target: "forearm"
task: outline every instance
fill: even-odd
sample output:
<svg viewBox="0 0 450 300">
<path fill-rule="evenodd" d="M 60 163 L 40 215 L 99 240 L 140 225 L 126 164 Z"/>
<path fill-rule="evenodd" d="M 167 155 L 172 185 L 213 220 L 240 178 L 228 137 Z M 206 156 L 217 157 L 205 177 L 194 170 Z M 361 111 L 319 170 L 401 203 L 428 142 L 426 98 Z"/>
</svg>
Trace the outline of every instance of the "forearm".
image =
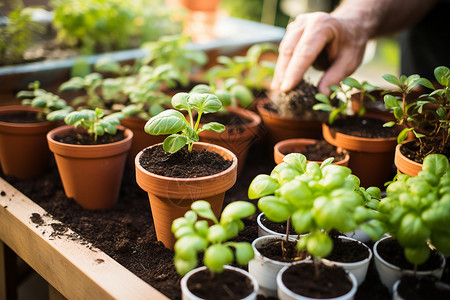
<svg viewBox="0 0 450 300">
<path fill-rule="evenodd" d="M 367 35 L 367 39 L 395 32 L 411 26 L 418 21 L 436 4 L 437 0 L 343 0 L 336 10 L 331 13 L 334 17 L 351 22 Z"/>
</svg>

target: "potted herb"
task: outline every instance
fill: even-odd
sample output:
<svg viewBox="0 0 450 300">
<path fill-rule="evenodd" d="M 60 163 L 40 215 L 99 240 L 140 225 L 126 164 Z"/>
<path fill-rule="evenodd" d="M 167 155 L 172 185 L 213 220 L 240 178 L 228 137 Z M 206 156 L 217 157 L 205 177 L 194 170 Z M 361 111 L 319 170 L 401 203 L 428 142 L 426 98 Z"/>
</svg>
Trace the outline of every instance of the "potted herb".
<svg viewBox="0 0 450 300">
<path fill-rule="evenodd" d="M 211 122 L 199 127 L 200 121 L 203 114 L 217 112 L 223 106 L 219 98 L 211 94 L 198 94 L 178 93 L 172 97 L 171 105 L 175 109 L 168 109 L 149 119 L 144 128 L 147 133 L 154 135 L 168 135 L 163 143 L 145 148 L 135 158 L 136 174 L 136 180 L 139 186 L 148 193 L 158 240 L 162 241 L 167 248 L 172 249 L 175 239 L 170 229 L 173 220 L 184 215 L 194 201 L 201 199 L 209 201 L 216 216 L 221 211 L 225 192 L 235 184 L 237 171 L 237 158 L 232 152 L 222 147 L 207 143 L 200 143 L 198 134 L 207 129 L 218 133 L 225 131 L 225 126 L 216 122 Z M 197 121 L 194 120 L 193 111 L 197 112 Z M 187 113 L 187 120 L 180 110 Z"/>
<path fill-rule="evenodd" d="M 337 86 L 331 86 L 332 92 L 329 98 L 322 94 L 317 94 L 316 99 L 321 103 L 315 104 L 314 109 L 326 111 L 329 113 L 328 122 L 324 122 L 322 126 L 324 140 L 337 147 L 341 147 L 349 151 L 350 157 L 348 167 L 360 178 L 362 186 L 375 186 L 382 188 L 385 182 L 392 179 L 394 155 L 396 143 L 396 137 L 398 133 L 396 128 L 389 129 L 383 127 L 383 124 L 393 119 L 383 114 L 376 114 L 372 112 L 366 112 L 362 99 L 360 105 L 359 113 L 355 116 L 349 108 L 351 102 L 352 94 L 355 90 L 359 93 L 360 99 L 371 98 L 370 94 L 376 87 L 366 82 L 359 82 L 353 78 L 347 77 Z"/>
<path fill-rule="evenodd" d="M 28 179 L 37 178 L 43 175 L 47 170 L 49 165 L 50 153 L 45 137 L 48 131 L 56 127 L 58 124 L 57 120 L 61 119 L 60 113 L 73 110 L 66 102 L 58 96 L 44 90 L 39 87 L 39 82 L 32 82 L 30 86 L 31 91 L 22 91 L 17 94 L 17 99 L 23 99 L 22 105 L 1 106 L 0 111 L 0 161 L 4 174 L 13 176 L 22 179 Z"/>
<path fill-rule="evenodd" d="M 381 280 L 392 292 L 392 284 L 404 274 L 413 274 L 417 276 L 422 276 L 430 273 L 439 278 L 442 274 L 445 263 L 443 255 L 448 255 L 450 251 L 449 233 L 450 223 L 450 212 L 449 208 L 450 192 L 450 173 L 448 172 L 450 165 L 447 158 L 441 154 L 430 154 L 423 160 L 423 168 L 416 177 L 400 174 L 395 181 L 388 185 L 386 191 L 386 197 L 381 200 L 378 209 L 379 213 L 378 217 L 382 230 L 386 231 L 390 236 L 377 242 L 374 246 L 375 262 Z M 401 261 L 396 261 L 389 253 L 395 256 L 396 250 Z M 395 247 L 395 250 L 386 253 L 387 247 Z M 432 271 L 424 271 L 431 266 Z"/>
<path fill-rule="evenodd" d="M 361 222 L 368 220 L 375 212 L 365 207 L 365 202 L 362 196 L 358 178 L 352 174 L 349 168 L 332 164 L 330 159 L 320 165 L 314 162 L 307 162 L 305 156 L 297 153 L 293 153 L 286 156 L 283 163 L 276 166 L 270 175 L 258 175 L 251 183 L 249 189 L 249 199 L 259 199 L 258 208 L 271 220 L 275 222 L 284 222 L 289 220 L 296 232 L 301 235 L 296 247 L 299 251 L 305 249 L 313 256 L 317 268 L 320 259 L 329 255 L 333 248 L 333 241 L 328 234 L 333 229 L 342 232 L 348 232 L 357 228 Z M 350 270 L 358 275 L 358 282 L 364 280 L 370 258 L 370 251 L 366 250 L 368 255 L 361 271 Z M 317 280 L 321 274 L 316 273 L 313 280 Z M 253 266 L 250 262 L 249 268 L 251 275 Z"/>
<path fill-rule="evenodd" d="M 61 178 L 66 196 L 73 199 L 85 209 L 105 209 L 115 204 L 118 198 L 127 155 L 131 145 L 133 134 L 130 130 L 120 126 L 120 120 L 123 116 L 119 114 L 105 115 L 100 108 L 93 110 L 85 109 L 68 113 L 64 119 L 66 126 L 61 126 L 50 131 L 47 135 L 48 144 L 50 149 L 54 154 L 56 162 Z"/>
<path fill-rule="evenodd" d="M 203 200 L 199 200 L 192 203 L 191 208 L 184 216 L 174 220 L 172 224 L 172 231 L 177 239 L 174 248 L 175 253 L 174 261 L 177 272 L 184 276 L 181 281 L 182 299 L 210 299 L 214 297 L 240 299 L 256 299 L 258 288 L 258 282 L 244 270 L 228 265 L 234 262 L 240 265 L 247 265 L 254 255 L 251 245 L 246 242 L 239 242 L 229 241 L 237 236 L 244 226 L 242 219 L 251 215 L 255 212 L 255 208 L 251 203 L 243 201 L 232 202 L 226 206 L 221 214 L 219 221 L 213 212 L 209 203 Z M 198 252 L 204 252 L 203 261 L 205 267 L 198 267 Z"/>
<path fill-rule="evenodd" d="M 450 151 L 448 144 L 450 137 L 450 102 L 448 97 L 448 93 L 450 84 L 450 71 L 448 67 L 442 66 L 435 68 L 434 73 L 438 88 L 434 86 L 431 81 L 418 75 L 402 76 L 398 78 L 389 74 L 384 74 L 382 77 L 390 83 L 396 86 L 400 90 L 388 91 L 384 98 L 385 106 L 394 113 L 395 120 L 384 124 L 388 127 L 396 125 L 404 126 L 404 128 L 399 134 L 397 140 L 398 144 L 395 157 L 395 163 L 399 171 L 415 177 L 421 169 L 421 163 L 426 155 L 436 153 L 446 155 L 448 159 Z M 432 92 L 422 94 L 418 98 L 408 102 L 407 97 L 420 85 L 428 89 Z M 408 142 L 409 133 L 413 133 L 416 140 Z M 395 95 L 400 92 L 400 96 Z"/>
</svg>

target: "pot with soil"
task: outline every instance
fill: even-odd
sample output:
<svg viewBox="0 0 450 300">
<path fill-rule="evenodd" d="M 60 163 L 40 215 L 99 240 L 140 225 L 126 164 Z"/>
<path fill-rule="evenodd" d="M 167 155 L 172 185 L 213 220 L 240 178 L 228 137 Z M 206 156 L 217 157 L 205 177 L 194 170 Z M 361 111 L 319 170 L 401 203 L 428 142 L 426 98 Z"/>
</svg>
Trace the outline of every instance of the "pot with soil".
<svg viewBox="0 0 450 300">
<path fill-rule="evenodd" d="M 264 214 L 264 212 L 261 212 L 257 217 L 258 231 L 258 237 L 266 236 L 271 235 L 276 235 L 284 237 L 286 237 L 287 223 L 287 222 L 280 223 L 276 223 L 269 220 Z M 298 239 L 299 237 L 299 233 L 298 235 L 292 227 L 293 226 L 289 226 L 289 237 L 292 238 Z"/>
<path fill-rule="evenodd" d="M 234 260 L 240 265 L 247 265 L 254 255 L 251 245 L 247 242 L 241 242 L 231 241 L 243 228 L 241 219 L 248 217 L 256 212 L 254 205 L 245 201 L 236 201 L 229 204 L 225 207 L 219 220 L 212 210 L 208 201 L 200 200 L 192 203 L 191 208 L 183 217 L 175 219 L 172 225 L 172 230 L 177 239 L 174 249 L 175 253 L 174 262 L 177 272 L 181 275 L 185 275 L 181 281 L 182 299 L 198 300 L 203 299 L 242 299 L 251 300 L 256 299 L 258 291 L 258 282 L 247 272 L 239 268 L 229 266 Z M 196 268 L 198 261 L 197 255 L 204 251 L 203 262 L 205 266 Z"/>
<path fill-rule="evenodd" d="M 119 119 L 112 115 L 104 117 L 102 111 L 98 109 L 94 111 L 88 110 L 75 111 L 67 115 L 65 119 L 67 126 L 61 126 L 50 131 L 47 135 L 48 146 L 54 155 L 66 196 L 74 199 L 82 208 L 91 210 L 100 209 L 105 209 L 115 204 L 118 198 L 126 160 L 131 144 L 133 133 L 120 125 Z"/>
<path fill-rule="evenodd" d="M 331 157 L 335 158 L 332 163 L 339 165 L 347 166 L 350 158 L 348 152 L 343 149 L 339 149 L 334 146 L 323 140 L 305 139 L 290 139 L 278 142 L 274 147 L 274 159 L 276 164 L 280 164 L 285 156 L 290 153 L 301 153 L 308 157 L 310 161 L 314 161 L 320 164 L 326 159 Z"/>
<path fill-rule="evenodd" d="M 265 236 L 259 237 L 252 242 L 253 250 L 255 254 L 254 258 L 249 262 L 248 269 L 250 274 L 256 279 L 259 284 L 259 294 L 260 294 L 266 297 L 275 297 L 277 293 L 277 288 L 276 277 L 279 271 L 285 266 L 306 258 L 305 252 L 299 252 L 295 247 L 297 240 L 291 237 L 287 242 L 285 236 L 277 235 L 267 235 Z"/>
<path fill-rule="evenodd" d="M 43 112 L 37 108 L 18 105 L 0 107 L 0 163 L 4 174 L 13 176 L 19 179 L 28 179 L 37 178 L 43 175 L 47 170 L 49 166 L 51 154 L 49 150 L 45 136 L 49 131 L 57 126 L 57 122 L 42 119 L 38 117 Z"/>
<path fill-rule="evenodd" d="M 434 276 L 429 276 L 419 277 L 404 275 L 400 280 L 396 281 L 393 287 L 393 300 L 410 300 L 414 299 L 419 300 L 433 299 L 438 300 L 444 300 L 450 298 L 450 284 L 440 281 Z"/>
<path fill-rule="evenodd" d="M 322 139 L 322 131 L 321 124 L 326 118 L 326 113 L 319 111 L 314 111 L 312 108 L 316 101 L 314 97 L 317 92 L 317 88 L 303 80 L 299 86 L 288 92 L 278 95 L 272 95 L 265 101 L 261 101 L 257 106 L 257 110 L 263 121 L 264 126 L 267 130 L 267 139 L 271 150 L 275 144 L 280 141 L 293 138 L 299 138 Z"/>
<path fill-rule="evenodd" d="M 353 299 L 356 293 L 358 285 L 354 275 L 346 271 L 341 267 L 333 265 L 329 266 L 322 264 L 316 265 L 312 261 L 306 260 L 289 266 L 285 266 L 277 275 L 277 287 L 278 285 L 277 295 L 280 300 L 296 300 L 325 299 L 348 300 Z"/>
</svg>

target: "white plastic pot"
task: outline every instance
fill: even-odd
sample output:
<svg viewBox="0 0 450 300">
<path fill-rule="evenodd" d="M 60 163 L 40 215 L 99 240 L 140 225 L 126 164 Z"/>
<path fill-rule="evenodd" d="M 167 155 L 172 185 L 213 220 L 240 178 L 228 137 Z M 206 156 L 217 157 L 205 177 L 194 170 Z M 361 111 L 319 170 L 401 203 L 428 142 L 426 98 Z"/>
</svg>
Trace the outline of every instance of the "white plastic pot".
<svg viewBox="0 0 450 300">
<path fill-rule="evenodd" d="M 392 264 L 383 259 L 379 254 L 377 250 L 378 245 L 390 237 L 384 237 L 375 243 L 373 249 L 375 266 L 377 270 L 380 279 L 383 284 L 388 288 L 391 293 L 393 292 L 393 286 L 396 281 L 400 279 L 403 274 L 407 274 L 411 275 L 415 274 L 413 270 L 406 270 Z M 443 255 L 440 255 L 442 263 L 438 269 L 427 271 L 417 271 L 415 276 L 421 276 L 432 275 L 440 279 L 442 276 L 445 265 L 445 259 Z"/>
<path fill-rule="evenodd" d="M 188 288 L 187 283 L 189 278 L 193 275 L 199 272 L 205 271 L 207 268 L 204 266 L 192 270 L 185 275 L 181 280 L 182 300 L 200 300 L 204 299 L 193 294 Z M 232 270 L 236 272 L 240 273 L 248 277 L 251 281 L 253 286 L 253 290 L 251 294 L 244 298 L 241 298 L 241 300 L 253 300 L 257 299 L 257 296 L 259 287 L 258 283 L 255 278 L 245 271 L 239 268 L 234 267 L 230 266 L 224 266 L 225 269 Z"/>
<path fill-rule="evenodd" d="M 364 243 L 366 243 L 370 241 L 372 239 L 361 229 L 359 228 L 353 231 L 344 233 L 347 237 L 355 239 Z"/>
<path fill-rule="evenodd" d="M 365 259 L 361 261 L 349 263 L 344 262 L 332 261 L 326 259 L 322 259 L 323 263 L 328 264 L 332 264 L 337 265 L 343 267 L 346 271 L 350 272 L 354 275 L 358 282 L 359 286 L 365 279 L 371 259 L 372 259 L 372 252 L 368 246 L 367 246 L 363 243 L 355 239 L 343 236 L 338 237 L 345 240 L 357 242 L 365 247 L 366 247 L 369 252 L 369 256 Z"/>
<path fill-rule="evenodd" d="M 259 237 L 252 242 L 252 246 L 255 254 L 253 259 L 249 262 L 248 267 L 249 272 L 257 281 L 259 285 L 259 294 L 260 294 L 266 297 L 276 297 L 277 291 L 276 277 L 278 273 L 284 266 L 292 264 L 292 262 L 283 262 L 271 259 L 264 256 L 259 252 L 258 248 L 274 240 L 280 240 L 286 238 L 279 235 L 268 235 L 266 236 Z M 290 238 L 291 241 L 296 241 L 294 238 Z"/>
<path fill-rule="evenodd" d="M 257 217 L 258 233 L 258 237 L 266 236 L 271 235 L 276 235 L 284 237 L 287 236 L 285 235 L 287 234 L 274 231 L 268 228 L 262 223 L 261 219 L 264 215 L 263 211 L 262 214 L 261 212 Z M 298 235 L 290 235 L 290 238 L 293 238 L 298 239 Z"/>
<path fill-rule="evenodd" d="M 282 280 L 283 273 L 291 266 L 284 266 L 279 272 L 276 279 L 277 283 L 277 295 L 279 300 L 314 300 L 317 298 L 312 298 L 300 295 L 295 293 L 286 287 Z M 354 297 L 357 291 L 358 284 L 356 279 L 354 275 L 347 271 L 349 277 L 352 282 L 352 289 L 347 293 L 341 296 L 333 298 L 328 298 L 328 300 L 350 300 L 354 299 Z M 312 263 L 312 260 L 305 260 L 295 263 Z M 301 280 L 298 281 L 301 282 Z M 323 300 L 325 299 L 320 299 Z"/>
</svg>

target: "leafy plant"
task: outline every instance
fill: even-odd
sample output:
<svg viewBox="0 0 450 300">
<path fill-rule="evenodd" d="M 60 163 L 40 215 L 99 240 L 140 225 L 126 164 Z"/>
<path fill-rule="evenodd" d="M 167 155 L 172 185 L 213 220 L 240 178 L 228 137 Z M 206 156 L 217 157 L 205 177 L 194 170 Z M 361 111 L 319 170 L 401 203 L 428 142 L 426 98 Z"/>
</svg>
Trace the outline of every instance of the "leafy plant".
<svg viewBox="0 0 450 300">
<path fill-rule="evenodd" d="M 240 84 L 252 90 L 260 91 L 265 89 L 264 83 L 273 77 L 275 62 L 261 60 L 262 55 L 267 52 L 278 52 L 277 45 L 270 43 L 260 43 L 252 46 L 248 49 L 245 56 L 235 56 L 231 58 L 227 56 L 219 56 L 217 60 L 221 65 L 214 66 L 208 70 L 205 76 L 210 83 L 219 80 L 225 80 L 233 78 Z"/>
<path fill-rule="evenodd" d="M 80 126 L 86 129 L 88 133 L 94 137 L 94 141 L 97 141 L 97 136 L 102 136 L 106 133 L 113 135 L 117 134 L 117 126 L 120 125 L 120 120 L 124 116 L 120 113 L 116 113 L 109 115 L 105 115 L 102 109 L 96 108 L 95 110 L 85 109 L 78 111 L 73 111 L 69 113 L 65 116 L 64 120 L 67 125 L 72 125 L 76 128 L 80 127 Z"/>
<path fill-rule="evenodd" d="M 40 24 L 32 20 L 33 7 L 24 7 L 22 1 L 10 1 L 14 9 L 9 14 L 5 24 L 0 24 L 0 65 L 4 65 L 18 63 L 24 60 L 23 54 L 34 42 L 34 38 L 40 34 L 43 33 L 45 28 Z"/>
<path fill-rule="evenodd" d="M 360 82 L 351 77 L 347 77 L 338 85 L 329 86 L 332 92 L 328 99 L 328 97 L 321 93 L 317 93 L 315 97 L 320 103 L 314 105 L 313 110 L 320 110 L 329 112 L 328 124 L 333 124 L 336 119 L 341 115 L 348 115 L 349 113 L 352 96 L 358 90 L 358 95 L 359 109 L 358 114 L 363 115 L 366 111 L 364 103 L 365 99 L 367 98 L 374 102 L 376 101 L 375 97 L 370 93 L 379 88 L 371 84 L 366 81 Z"/>
<path fill-rule="evenodd" d="M 193 68 L 202 66 L 206 64 L 208 60 L 207 56 L 203 51 L 189 48 L 188 43 L 191 39 L 187 36 L 179 35 L 168 35 L 166 36 L 162 36 L 158 41 L 143 43 L 142 48 L 148 51 L 148 55 L 141 60 L 142 65 L 150 65 L 154 67 L 162 66 L 164 65 L 170 68 L 173 76 L 172 77 L 183 86 L 188 86 L 191 72 L 193 72 Z"/>
<path fill-rule="evenodd" d="M 57 29 L 57 37 L 60 42 L 72 47 L 80 47 L 83 54 L 93 54 L 96 50 L 109 51 L 138 47 L 144 42 L 158 39 L 161 35 L 180 32 L 182 25 L 171 20 L 171 11 L 162 0 L 79 0 L 52 0 L 50 3 L 53 8 L 54 14 L 53 26 Z"/>
<path fill-rule="evenodd" d="M 402 75 L 398 78 L 390 74 L 383 74 L 382 77 L 388 82 L 398 87 L 400 90 L 387 91 L 384 100 L 386 108 L 392 111 L 397 121 L 388 122 L 383 126 L 390 127 L 396 124 L 401 125 L 406 127 L 399 133 L 397 143 L 403 143 L 408 136 L 408 132 L 412 132 L 418 140 L 420 145 L 419 153 L 422 158 L 431 153 L 444 153 L 444 149 L 448 143 L 450 135 L 450 71 L 448 67 L 440 66 L 434 69 L 435 78 L 440 87 L 435 88 L 431 81 L 416 74 L 408 76 Z M 431 90 L 431 92 L 419 96 L 417 100 L 408 103 L 407 96 L 411 94 L 419 84 Z M 396 96 L 399 92 L 401 96 Z"/>
<path fill-rule="evenodd" d="M 41 108 L 42 113 L 38 115 L 38 119 L 44 119 L 44 116 L 47 120 L 52 121 L 60 120 L 64 119 L 65 115 L 73 110 L 73 108 L 67 104 L 65 100 L 54 94 L 46 91 L 40 88 L 40 82 L 36 81 L 29 84 L 30 91 L 27 90 L 21 91 L 17 94 L 17 98 L 22 99 L 22 105 L 24 105 Z"/>
<path fill-rule="evenodd" d="M 192 152 L 193 143 L 199 141 L 198 133 L 206 130 L 210 130 L 219 133 L 225 131 L 225 126 L 217 122 L 212 122 L 205 124 L 199 129 L 199 126 L 202 114 L 207 113 L 213 113 L 219 111 L 222 106 L 221 102 L 217 96 L 210 94 L 188 93 L 176 93 L 172 98 L 171 103 L 175 109 L 168 109 L 151 118 L 145 125 L 144 130 L 148 133 L 154 135 L 170 135 L 163 141 L 163 148 L 166 152 L 175 153 L 186 145 L 188 145 L 188 150 Z M 194 121 L 192 110 L 197 111 L 197 119 L 195 123 Z M 179 110 L 188 112 L 189 122 L 182 113 Z"/>
<path fill-rule="evenodd" d="M 104 102 L 101 98 L 98 92 L 98 88 L 100 88 L 103 82 L 103 78 L 101 74 L 95 72 L 89 74 L 84 77 L 73 77 L 68 80 L 60 85 L 59 90 L 61 92 L 73 90 L 81 90 L 85 91 L 86 95 L 78 96 L 72 100 L 72 105 L 77 106 L 83 104 L 88 106 L 92 108 L 96 107 L 100 107 L 104 108 Z"/>
<path fill-rule="evenodd" d="M 251 244 L 244 242 L 239 242 L 227 241 L 237 236 L 240 231 L 244 228 L 244 224 L 241 219 L 254 214 L 255 208 L 251 203 L 244 201 L 236 201 L 229 204 L 224 208 L 219 222 L 212 211 L 209 202 L 202 200 L 198 200 L 191 205 L 191 209 L 184 216 L 173 221 L 172 226 L 172 231 L 177 239 L 174 248 L 175 254 L 174 261 L 177 272 L 181 275 L 185 274 L 196 267 L 198 263 L 198 253 L 204 251 L 203 263 L 211 271 L 217 273 L 222 273 L 224 269 L 223 266 L 232 263 L 235 259 L 238 264 L 245 265 L 253 258 L 254 254 Z M 210 227 L 208 220 L 213 223 Z M 204 218 L 199 221 L 199 217 Z"/>
<path fill-rule="evenodd" d="M 450 164 L 447 158 L 441 154 L 431 154 L 424 158 L 422 169 L 416 177 L 405 175 L 400 176 L 386 188 L 386 197 L 381 200 L 378 209 L 380 213 L 378 217 L 384 230 L 394 237 L 404 248 L 404 254 L 407 260 L 414 264 L 415 268 L 428 259 L 430 252 L 430 246 L 445 255 L 450 255 Z"/>
<path fill-rule="evenodd" d="M 381 194 L 379 189 L 373 187 L 366 190 L 359 187 L 360 182 L 357 176 L 351 174 L 351 170 L 347 167 L 331 164 L 332 158 L 325 160 L 320 166 L 315 162 L 307 162 L 306 157 L 298 153 L 292 153 L 285 156 L 284 161 L 273 169 L 270 175 L 260 174 L 251 182 L 248 192 L 249 199 L 259 199 L 258 206 L 268 219 L 274 222 L 284 222 L 289 220 L 295 230 L 298 234 L 309 233 L 301 236 L 297 246 L 298 250 L 306 249 L 312 255 L 317 258 L 325 257 L 332 251 L 333 243 L 328 234 L 332 229 L 342 232 L 347 232 L 357 229 L 359 225 L 364 223 L 367 228 L 373 228 L 369 233 L 373 235 L 381 235 L 376 225 L 369 222 L 378 213 L 370 207 L 377 207 L 377 200 L 372 198 L 379 198 Z"/>
</svg>

